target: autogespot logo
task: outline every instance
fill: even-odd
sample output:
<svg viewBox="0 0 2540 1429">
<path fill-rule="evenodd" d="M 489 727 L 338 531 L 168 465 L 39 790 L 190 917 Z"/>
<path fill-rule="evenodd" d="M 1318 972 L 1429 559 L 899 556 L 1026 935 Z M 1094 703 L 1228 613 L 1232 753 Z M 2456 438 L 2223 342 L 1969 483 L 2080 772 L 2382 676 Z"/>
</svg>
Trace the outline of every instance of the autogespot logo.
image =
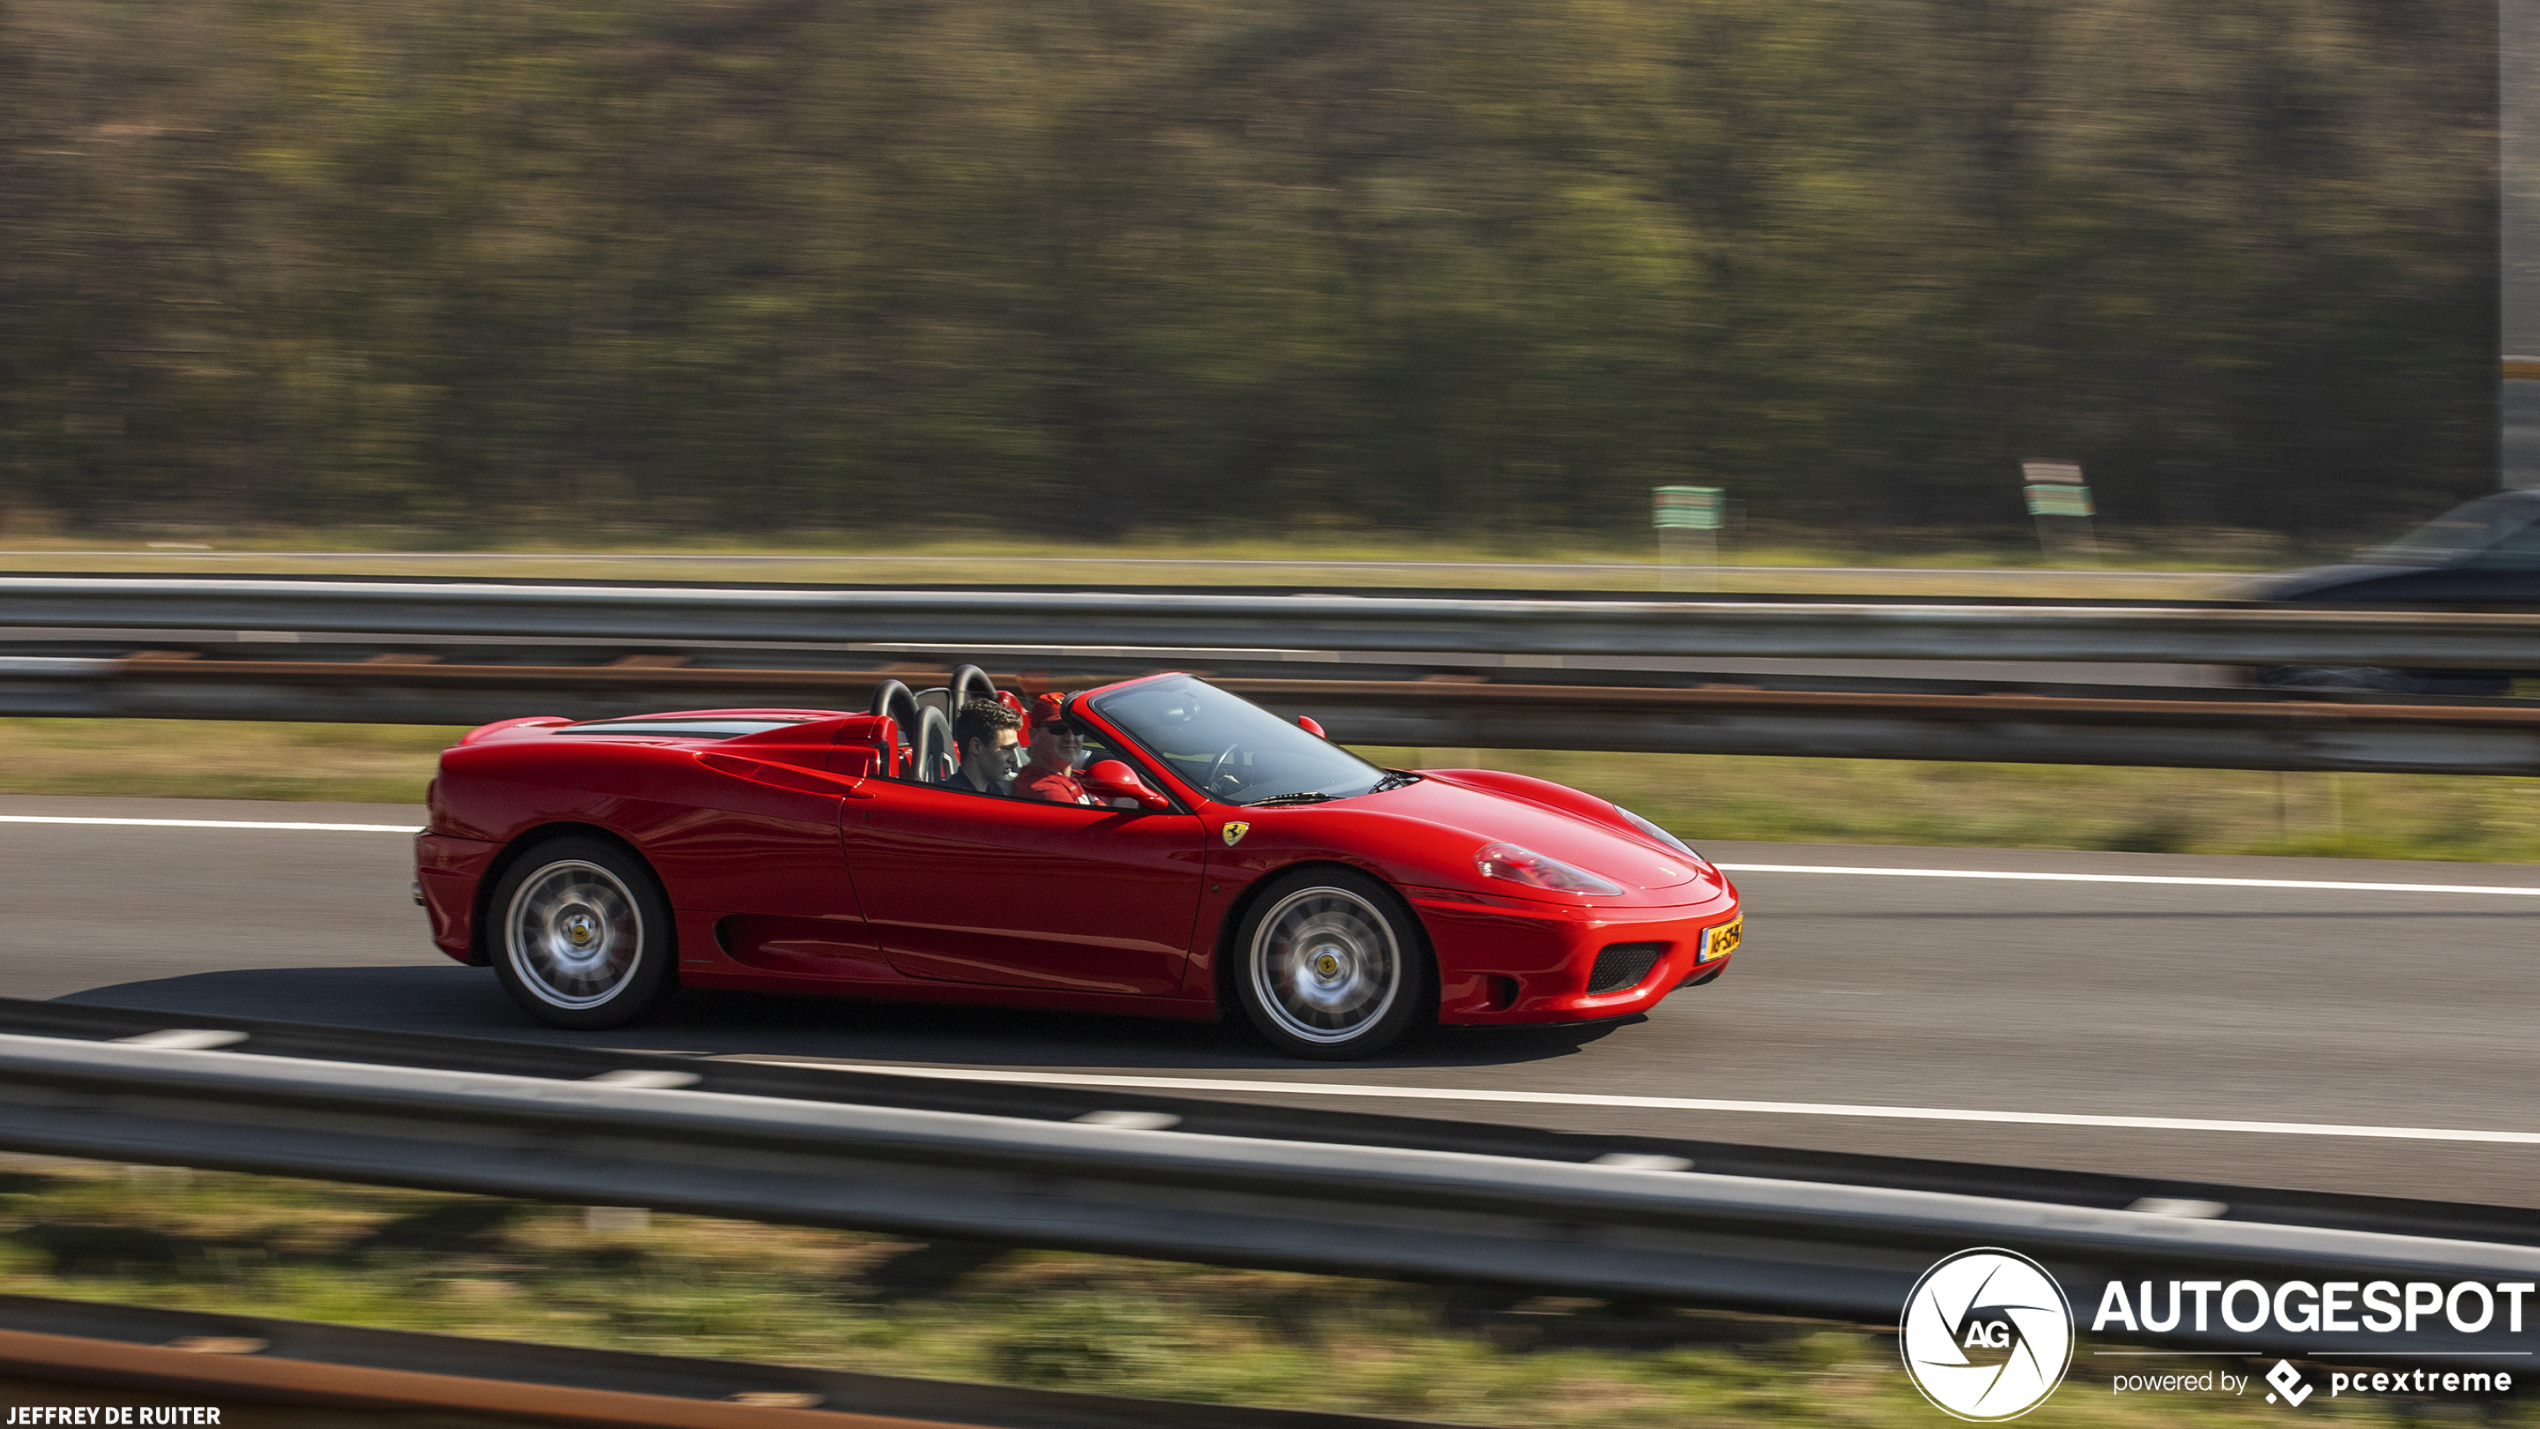
<svg viewBox="0 0 2540 1429">
<path fill-rule="evenodd" d="M 2073 1357 L 2074 1319 L 2061 1287 L 2041 1265 L 2013 1251 L 1979 1247 L 1954 1254 L 1927 1270 L 1908 1296 L 1901 1322 L 1901 1351 L 1910 1379 L 1936 1407 L 1960 1419 L 1985 1422 L 2013 1419 L 2044 1403 L 2063 1379 Z"/>
</svg>

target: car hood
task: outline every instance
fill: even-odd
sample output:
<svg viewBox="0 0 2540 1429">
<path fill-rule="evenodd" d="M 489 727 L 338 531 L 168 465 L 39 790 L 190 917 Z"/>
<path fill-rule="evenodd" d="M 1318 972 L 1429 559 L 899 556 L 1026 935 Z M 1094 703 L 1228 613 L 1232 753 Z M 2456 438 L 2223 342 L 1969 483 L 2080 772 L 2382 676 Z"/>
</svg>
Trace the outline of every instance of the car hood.
<svg viewBox="0 0 2540 1429">
<path fill-rule="evenodd" d="M 1349 800 L 1333 809 L 1357 805 L 1373 812 L 1414 819 L 1433 827 L 1458 829 L 1472 836 L 1474 850 L 1494 841 L 1515 844 L 1636 889 L 1659 890 L 1687 884 L 1710 873 L 1708 864 L 1670 850 L 1662 850 L 1609 826 L 1521 798 L 1463 785 L 1449 778 L 1432 776 L 1393 790 Z"/>
<path fill-rule="evenodd" d="M 2269 574 L 2246 581 L 2230 592 L 2237 598 L 2276 601 L 2300 601 L 2324 593 L 2358 586 L 2368 582 L 2397 576 L 2418 575 L 2441 567 L 2430 564 L 2407 565 L 2371 563 L 2349 563 Z"/>
</svg>

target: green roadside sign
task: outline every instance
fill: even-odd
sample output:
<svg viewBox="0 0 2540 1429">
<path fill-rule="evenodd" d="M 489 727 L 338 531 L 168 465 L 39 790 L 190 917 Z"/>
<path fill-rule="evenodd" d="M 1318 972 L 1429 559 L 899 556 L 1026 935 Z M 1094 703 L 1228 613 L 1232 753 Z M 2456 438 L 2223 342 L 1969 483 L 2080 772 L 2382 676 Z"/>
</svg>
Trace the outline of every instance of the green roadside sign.
<svg viewBox="0 0 2540 1429">
<path fill-rule="evenodd" d="M 1653 526 L 1659 530 L 1678 529 L 1716 531 L 1722 528 L 1725 503 L 1723 488 L 1688 486 L 1660 486 L 1653 489 Z"/>
<path fill-rule="evenodd" d="M 2032 460 L 2022 463 L 2027 512 L 2033 517 L 2063 517 L 2086 518 L 2094 516 L 2095 512 L 2081 466 L 2071 462 Z"/>
</svg>

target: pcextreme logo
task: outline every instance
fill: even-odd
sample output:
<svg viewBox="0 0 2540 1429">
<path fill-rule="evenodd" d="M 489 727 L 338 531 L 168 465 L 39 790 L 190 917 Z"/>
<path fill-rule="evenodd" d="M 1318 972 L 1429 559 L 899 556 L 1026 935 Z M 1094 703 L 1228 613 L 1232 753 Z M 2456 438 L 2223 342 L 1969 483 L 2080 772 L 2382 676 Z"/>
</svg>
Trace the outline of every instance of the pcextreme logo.
<svg viewBox="0 0 2540 1429">
<path fill-rule="evenodd" d="M 2074 1317 L 2059 1284 L 2040 1264 L 2016 1252 L 1990 1247 L 1960 1251 L 1929 1268 L 1910 1291 L 1900 1323 L 1901 1352 L 1909 1378 L 1936 1407 L 1958 1419 L 1976 1422 L 2004 1421 L 2022 1416 L 2048 1399 L 2067 1373 L 2074 1351 Z"/>
<path fill-rule="evenodd" d="M 2279 1360 L 2265 1377 L 2276 1391 L 2265 1396 L 2268 1404 L 2276 1403 L 2280 1394 L 2288 1405 L 2298 1407 L 2313 1394 L 2313 1389 L 2288 1361 Z"/>
</svg>

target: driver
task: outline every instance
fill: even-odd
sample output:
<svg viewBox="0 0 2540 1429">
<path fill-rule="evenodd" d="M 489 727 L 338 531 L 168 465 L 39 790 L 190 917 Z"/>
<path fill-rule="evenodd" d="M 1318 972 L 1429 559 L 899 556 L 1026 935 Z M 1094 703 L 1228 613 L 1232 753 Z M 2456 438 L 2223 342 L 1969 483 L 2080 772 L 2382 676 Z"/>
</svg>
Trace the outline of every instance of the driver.
<svg viewBox="0 0 2540 1429">
<path fill-rule="evenodd" d="M 1029 746 L 1030 758 L 1014 781 L 1014 793 L 1020 797 L 1061 804 L 1098 805 L 1102 802 L 1089 794 L 1074 774 L 1075 763 L 1082 751 L 1082 734 L 1064 721 L 1058 696 L 1047 694 L 1035 703 Z"/>
<path fill-rule="evenodd" d="M 1019 733 L 1023 717 L 997 699 L 973 699 L 961 705 L 953 721 L 954 742 L 961 753 L 961 763 L 947 781 L 947 785 L 1000 796 L 1011 796 L 1013 778 L 1024 762 Z"/>
</svg>

